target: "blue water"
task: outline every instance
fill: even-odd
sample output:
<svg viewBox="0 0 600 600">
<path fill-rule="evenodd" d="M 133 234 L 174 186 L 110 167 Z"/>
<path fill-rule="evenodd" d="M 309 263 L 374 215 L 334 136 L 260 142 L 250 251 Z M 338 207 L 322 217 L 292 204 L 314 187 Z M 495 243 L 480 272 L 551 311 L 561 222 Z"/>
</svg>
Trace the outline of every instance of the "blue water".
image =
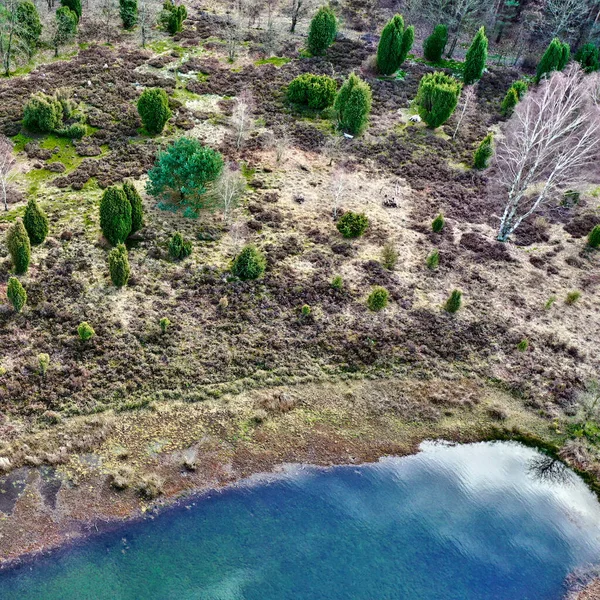
<svg viewBox="0 0 600 600">
<path fill-rule="evenodd" d="M 458 446 L 424 443 L 419 454 L 403 458 L 390 458 L 371 465 L 327 469 L 299 468 L 280 476 L 263 478 L 197 500 L 193 505 L 164 511 L 157 518 L 128 525 L 116 532 L 107 533 L 0 575 L 0 600 L 149 600 L 156 599 L 197 600 L 558 600 L 564 595 L 563 580 L 572 569 L 600 560 L 600 504 L 578 477 L 556 465 L 545 463 L 537 451 L 512 443 L 487 443 Z"/>
</svg>

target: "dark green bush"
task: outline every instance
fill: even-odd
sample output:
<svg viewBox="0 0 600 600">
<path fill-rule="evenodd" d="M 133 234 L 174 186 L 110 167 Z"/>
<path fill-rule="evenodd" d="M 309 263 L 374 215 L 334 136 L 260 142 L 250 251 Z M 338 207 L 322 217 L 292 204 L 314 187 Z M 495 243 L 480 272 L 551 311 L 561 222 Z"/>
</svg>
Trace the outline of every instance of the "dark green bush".
<svg viewBox="0 0 600 600">
<path fill-rule="evenodd" d="M 481 27 L 476 34 L 470 47 L 466 54 L 463 75 L 463 80 L 465 85 L 471 85 L 480 79 L 482 75 L 486 65 L 488 50 L 488 40 L 485 34 L 485 28 Z"/>
<path fill-rule="evenodd" d="M 481 142 L 475 152 L 473 159 L 473 165 L 475 169 L 483 170 L 489 166 L 489 162 L 493 154 L 493 134 L 491 131 Z"/>
<path fill-rule="evenodd" d="M 120 243 L 114 248 L 110 252 L 108 256 L 110 277 L 113 283 L 116 287 L 122 287 L 126 285 L 130 276 L 130 268 L 127 250 L 124 244 Z"/>
<path fill-rule="evenodd" d="M 307 318 L 311 315 L 312 311 L 311 307 L 307 304 L 305 304 L 300 308 L 301 315 L 303 318 Z"/>
<path fill-rule="evenodd" d="M 22 1 L 17 5 L 16 12 L 16 18 L 19 25 L 19 37 L 25 42 L 28 55 L 33 56 L 38 45 L 42 30 L 42 25 L 38 11 L 35 5 L 29 1 Z"/>
<path fill-rule="evenodd" d="M 153 134 L 157 134 L 163 131 L 165 125 L 172 115 L 169 105 L 168 97 L 164 89 L 160 88 L 147 88 L 142 93 L 138 100 L 137 107 L 139 114 L 146 131 Z"/>
<path fill-rule="evenodd" d="M 187 17 L 187 8 L 182 4 L 176 5 L 170 0 L 165 0 L 163 6 L 163 10 L 160 15 L 159 20 L 160 24 L 166 31 L 172 35 L 182 31 L 183 23 Z"/>
<path fill-rule="evenodd" d="M 44 212 L 39 206 L 33 197 L 29 199 L 23 218 L 23 223 L 27 232 L 31 244 L 36 245 L 41 244 L 47 236 L 49 228 L 49 222 L 47 217 Z"/>
<path fill-rule="evenodd" d="M 335 99 L 337 89 L 337 85 L 334 79 L 326 75 L 315 75 L 311 73 L 306 73 L 297 77 L 289 84 L 287 92 L 287 97 L 290 102 L 307 106 L 316 110 L 321 110 L 332 105 Z"/>
<path fill-rule="evenodd" d="M 566 65 L 569 59 L 570 53 L 570 46 L 566 43 L 562 43 L 558 38 L 554 38 L 550 43 L 540 61 L 537 67 L 535 82 L 538 83 L 545 76 L 554 71 L 561 71 Z"/>
<path fill-rule="evenodd" d="M 454 290 L 446 302 L 444 306 L 445 310 L 450 313 L 456 313 L 460 308 L 462 304 L 462 292 L 458 290 Z"/>
<path fill-rule="evenodd" d="M 23 274 L 27 272 L 29 266 L 31 255 L 31 244 L 26 230 L 22 220 L 18 217 L 9 229 L 7 233 L 6 243 L 11 257 L 14 268 L 16 274 Z"/>
<path fill-rule="evenodd" d="M 123 190 L 131 206 L 132 213 L 132 223 L 130 235 L 142 229 L 143 225 L 143 205 L 141 197 L 134 185 L 131 181 L 126 181 L 123 185 Z"/>
<path fill-rule="evenodd" d="M 372 291 L 368 297 L 367 302 L 368 308 L 373 311 L 379 311 L 386 307 L 388 303 L 389 299 L 389 293 L 385 288 L 377 286 L 378 287 L 374 287 Z"/>
<path fill-rule="evenodd" d="M 396 15 L 384 26 L 378 45 L 376 58 L 378 71 L 384 75 L 391 75 L 397 71 L 406 58 L 414 40 L 414 28 L 410 27 L 405 30 L 403 17 L 400 15 Z"/>
<path fill-rule="evenodd" d="M 81 0 L 61 0 L 61 6 L 66 7 L 76 14 L 78 22 L 81 18 L 82 14 L 82 5 Z"/>
<path fill-rule="evenodd" d="M 440 260 L 440 255 L 438 250 L 436 249 L 431 252 L 428 256 L 426 260 L 427 267 L 432 270 L 434 270 L 438 268 Z"/>
<path fill-rule="evenodd" d="M 37 92 L 31 96 L 24 108 L 23 121 L 23 125 L 30 130 L 45 133 L 49 133 L 54 131 L 62 126 L 63 114 L 62 106 L 59 100 L 42 92 Z"/>
<path fill-rule="evenodd" d="M 11 276 L 8 281 L 7 288 L 7 296 L 14 309 L 17 313 L 21 312 L 27 301 L 27 294 L 19 280 L 15 277 Z"/>
<path fill-rule="evenodd" d="M 593 248 L 600 248 L 600 225 L 596 225 L 590 232 L 588 236 L 588 245 Z"/>
<path fill-rule="evenodd" d="M 173 260 L 182 260 L 187 257 L 191 255 L 192 251 L 192 245 L 191 241 L 184 239 L 182 235 L 177 231 L 172 237 L 169 243 L 169 254 Z"/>
<path fill-rule="evenodd" d="M 529 343 L 528 339 L 524 338 L 524 339 L 520 341 L 517 345 L 517 349 L 521 352 L 525 352 L 528 348 L 529 347 Z"/>
<path fill-rule="evenodd" d="M 310 25 L 307 44 L 308 49 L 312 55 L 323 55 L 327 49 L 335 40 L 337 33 L 337 19 L 332 9 L 327 6 L 321 6 L 314 16 Z"/>
<path fill-rule="evenodd" d="M 129 30 L 133 29 L 137 22 L 138 15 L 138 11 L 137 0 L 119 0 L 120 14 L 124 29 Z"/>
<path fill-rule="evenodd" d="M 506 116 L 510 116 L 514 110 L 515 106 L 518 104 L 519 100 L 518 94 L 514 87 L 511 86 L 508 90 L 502 102 L 501 106 L 501 110 L 502 114 Z"/>
<path fill-rule="evenodd" d="M 580 63 L 585 72 L 589 73 L 600 69 L 600 50 L 594 43 L 586 43 L 579 49 L 575 55 L 575 60 Z"/>
<path fill-rule="evenodd" d="M 340 292 L 343 288 L 343 278 L 339 275 L 335 276 L 334 276 L 331 282 L 331 287 L 336 290 Z"/>
<path fill-rule="evenodd" d="M 339 232 L 346 238 L 356 238 L 362 236 L 368 227 L 370 222 L 364 213 L 356 213 L 348 211 L 339 218 L 336 225 Z"/>
<path fill-rule="evenodd" d="M 431 62 L 439 62 L 441 59 L 448 40 L 448 29 L 446 25 L 438 24 L 434 29 L 431 35 L 423 42 L 423 52 L 426 59 Z"/>
<path fill-rule="evenodd" d="M 370 86 L 352 72 L 339 91 L 335 101 L 334 107 L 338 115 L 339 123 L 341 129 L 353 135 L 358 135 L 363 132 L 367 125 L 369 116 L 371 109 L 372 98 Z"/>
<path fill-rule="evenodd" d="M 420 81 L 416 101 L 418 107 L 419 115 L 428 126 L 432 128 L 437 128 L 446 122 L 456 109 L 462 86 L 456 79 L 442 72 L 436 72 L 424 75 Z"/>
<path fill-rule="evenodd" d="M 75 123 L 66 127 L 62 127 L 56 130 L 56 133 L 61 136 L 71 139 L 80 139 L 86 135 L 87 131 L 85 124 L 81 123 Z"/>
<path fill-rule="evenodd" d="M 131 232 L 132 226 L 132 211 L 130 203 L 122 189 L 115 186 L 111 186 L 104 191 L 100 203 L 100 225 L 104 236 L 112 245 L 116 245 L 125 241 Z"/>
<path fill-rule="evenodd" d="M 432 228 L 433 232 L 437 233 L 441 232 L 445 224 L 445 222 L 442 212 L 435 217 L 435 218 L 432 223 Z"/>
<path fill-rule="evenodd" d="M 262 275 L 266 268 L 266 260 L 260 251 L 255 246 L 249 245 L 243 248 L 233 261 L 231 270 L 234 275 L 243 280 L 249 280 L 256 279 Z"/>
<path fill-rule="evenodd" d="M 77 331 L 80 339 L 85 342 L 92 338 L 95 334 L 95 332 L 91 325 L 90 326 L 87 322 L 83 322 L 78 326 Z"/>
<path fill-rule="evenodd" d="M 521 80 L 516 80 L 512 85 L 511 87 L 516 91 L 518 98 L 519 101 L 521 101 L 525 95 L 528 90 L 528 85 L 525 81 Z"/>
</svg>

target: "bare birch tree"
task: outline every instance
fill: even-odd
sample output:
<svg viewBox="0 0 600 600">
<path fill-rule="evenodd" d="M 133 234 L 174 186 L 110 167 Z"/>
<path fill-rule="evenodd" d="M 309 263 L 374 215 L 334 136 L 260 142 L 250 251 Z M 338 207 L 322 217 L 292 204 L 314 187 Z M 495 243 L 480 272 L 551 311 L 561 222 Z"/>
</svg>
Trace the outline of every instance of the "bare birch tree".
<svg viewBox="0 0 600 600">
<path fill-rule="evenodd" d="M 458 121 L 454 132 L 451 139 L 455 139 L 464 118 L 470 106 L 473 102 L 476 95 L 475 90 L 475 86 L 471 85 L 463 88 L 462 94 L 461 95 L 462 105 Z"/>
<path fill-rule="evenodd" d="M 230 222 L 232 211 L 238 203 L 246 188 L 246 182 L 240 170 L 228 164 L 223 170 L 221 175 L 214 184 L 210 192 L 213 196 L 215 200 L 215 204 L 223 210 L 223 219 L 226 223 Z"/>
<path fill-rule="evenodd" d="M 230 62 L 234 62 L 237 57 L 241 43 L 243 39 L 242 12 L 237 11 L 231 15 L 225 25 L 223 34 L 226 44 L 228 58 Z"/>
<path fill-rule="evenodd" d="M 160 4 L 153 0 L 140 0 L 138 7 L 138 33 L 142 47 L 145 48 L 152 35 L 154 26 L 157 22 L 160 9 Z"/>
<path fill-rule="evenodd" d="M 315 4 L 314 0 L 288 0 L 290 3 L 290 10 L 289 10 L 291 19 L 290 32 L 295 33 L 296 27 L 299 20 L 308 14 L 308 12 L 315 8 Z"/>
<path fill-rule="evenodd" d="M 252 127 L 252 115 L 254 107 L 254 100 L 250 91 L 245 90 L 237 97 L 235 106 L 233 110 L 232 119 L 232 123 L 235 133 L 235 144 L 238 151 L 242 146 L 248 133 Z"/>
<path fill-rule="evenodd" d="M 578 65 L 572 64 L 566 71 L 555 73 L 535 90 L 530 92 L 516 108 L 497 147 L 495 162 L 495 181 L 506 195 L 506 205 L 500 221 L 498 240 L 506 241 L 511 234 L 550 197 L 553 191 L 575 184 L 584 175 L 600 156 L 600 109 L 592 99 L 594 78 L 585 77 Z"/>
<path fill-rule="evenodd" d="M 14 168 L 16 163 L 16 160 L 13 153 L 13 144 L 8 138 L 3 135 L 0 135 L 0 193 L 4 205 L 5 211 L 8 211 L 8 201 L 7 197 L 8 187 L 15 174 Z"/>
<path fill-rule="evenodd" d="M 581 27 L 589 12 L 589 4 L 588 0 L 546 0 L 545 11 L 549 27 L 549 37 L 571 37 L 576 30 Z"/>
<path fill-rule="evenodd" d="M 334 171 L 331 176 L 331 194 L 333 202 L 332 203 L 332 215 L 335 221 L 337 219 L 341 201 L 346 193 L 349 185 L 348 176 L 345 170 L 339 168 Z"/>
</svg>

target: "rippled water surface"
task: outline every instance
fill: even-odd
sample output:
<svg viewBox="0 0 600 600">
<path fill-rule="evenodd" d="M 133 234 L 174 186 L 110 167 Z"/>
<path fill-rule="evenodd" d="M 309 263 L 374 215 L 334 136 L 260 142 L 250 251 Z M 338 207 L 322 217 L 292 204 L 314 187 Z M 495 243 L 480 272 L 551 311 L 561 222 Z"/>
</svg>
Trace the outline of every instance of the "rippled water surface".
<svg viewBox="0 0 600 600">
<path fill-rule="evenodd" d="M 197 500 L 193 506 L 167 510 L 157 518 L 133 524 L 0 575 L 1 600 L 149 600 L 154 599 L 193 600 L 338 600 L 560 600 L 565 576 L 573 569 L 600 560 L 600 504 L 578 478 L 533 450 L 513 443 L 485 443 L 459 446 L 425 443 L 419 455 L 383 460 L 373 466 L 295 469 L 284 476 L 260 480 Z"/>
</svg>

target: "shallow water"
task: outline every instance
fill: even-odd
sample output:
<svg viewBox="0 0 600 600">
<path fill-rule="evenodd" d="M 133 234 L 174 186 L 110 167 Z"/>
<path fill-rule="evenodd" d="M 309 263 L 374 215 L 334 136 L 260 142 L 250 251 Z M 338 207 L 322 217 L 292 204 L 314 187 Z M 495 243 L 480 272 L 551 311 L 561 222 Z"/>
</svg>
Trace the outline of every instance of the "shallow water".
<svg viewBox="0 0 600 600">
<path fill-rule="evenodd" d="M 517 444 L 500 442 L 452 446 L 425 442 L 419 454 L 358 467 L 298 468 L 282 476 L 262 478 L 197 500 L 193 506 L 168 510 L 155 519 L 132 524 L 0 575 L 1 600 L 153 600 L 309 600 L 559 600 L 564 593 L 563 580 L 572 569 L 600 560 L 600 504 L 579 478 L 531 449 Z"/>
</svg>

